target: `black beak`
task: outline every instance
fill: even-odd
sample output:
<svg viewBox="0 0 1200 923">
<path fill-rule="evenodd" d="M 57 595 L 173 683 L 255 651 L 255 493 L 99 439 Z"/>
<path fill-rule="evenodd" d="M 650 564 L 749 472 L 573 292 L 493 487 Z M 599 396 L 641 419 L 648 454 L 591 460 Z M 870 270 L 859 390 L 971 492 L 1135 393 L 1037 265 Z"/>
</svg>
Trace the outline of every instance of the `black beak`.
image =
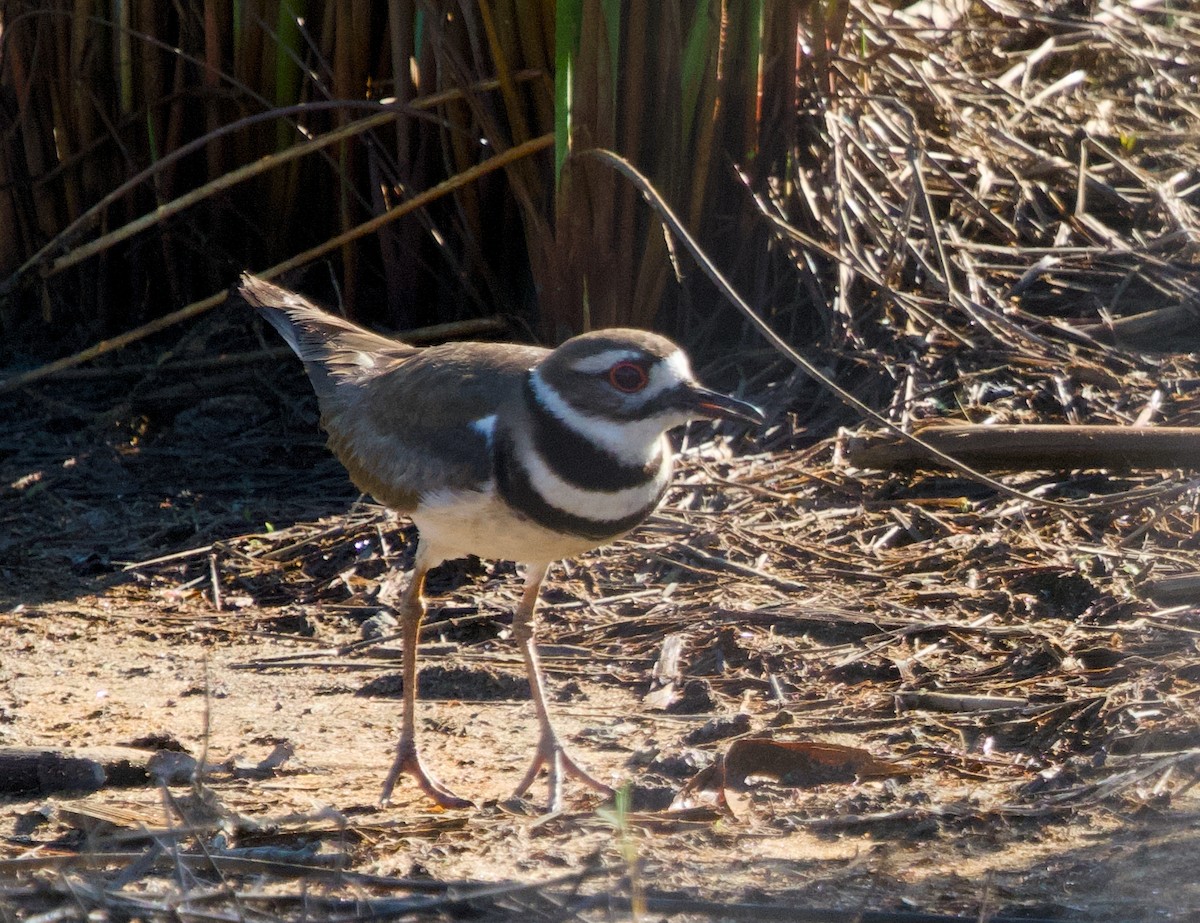
<svg viewBox="0 0 1200 923">
<path fill-rule="evenodd" d="M 738 420 L 757 425 L 765 422 L 765 416 L 762 410 L 752 404 L 721 393 L 707 389 L 697 384 L 693 384 L 687 388 L 681 396 L 683 406 L 698 416 L 713 419 Z"/>
</svg>

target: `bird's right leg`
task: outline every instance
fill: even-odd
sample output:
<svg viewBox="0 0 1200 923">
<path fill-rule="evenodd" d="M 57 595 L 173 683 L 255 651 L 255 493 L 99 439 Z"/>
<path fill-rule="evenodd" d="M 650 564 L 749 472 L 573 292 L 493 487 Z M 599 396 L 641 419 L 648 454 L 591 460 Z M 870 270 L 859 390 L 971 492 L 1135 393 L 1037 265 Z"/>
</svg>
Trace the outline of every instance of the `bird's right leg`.
<svg viewBox="0 0 1200 923">
<path fill-rule="evenodd" d="M 472 802 L 454 795 L 426 770 L 419 757 L 415 734 L 415 709 L 417 690 L 417 651 L 421 624 L 427 609 L 422 594 L 429 567 L 421 561 L 419 549 L 411 580 L 401 599 L 399 610 L 403 642 L 402 679 L 403 684 L 402 727 L 396 757 L 385 781 L 380 803 L 387 803 L 400 775 L 405 774 L 412 776 L 425 794 L 444 808 L 465 808 L 473 806 Z"/>
</svg>

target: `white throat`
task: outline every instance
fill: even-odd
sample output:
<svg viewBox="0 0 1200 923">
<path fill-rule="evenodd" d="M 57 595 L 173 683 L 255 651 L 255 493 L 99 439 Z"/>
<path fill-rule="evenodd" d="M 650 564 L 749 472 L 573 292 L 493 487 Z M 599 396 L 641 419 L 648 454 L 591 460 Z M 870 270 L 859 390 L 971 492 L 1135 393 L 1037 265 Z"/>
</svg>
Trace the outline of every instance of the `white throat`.
<svg viewBox="0 0 1200 923">
<path fill-rule="evenodd" d="M 536 368 L 531 372 L 531 383 L 534 395 L 543 408 L 572 430 L 594 444 L 603 448 L 628 466 L 643 466 L 653 461 L 661 451 L 671 451 L 663 442 L 666 430 L 686 422 L 686 416 L 676 419 L 657 416 L 641 420 L 610 420 L 586 414 L 571 406 L 550 386 L 544 381 Z"/>
</svg>

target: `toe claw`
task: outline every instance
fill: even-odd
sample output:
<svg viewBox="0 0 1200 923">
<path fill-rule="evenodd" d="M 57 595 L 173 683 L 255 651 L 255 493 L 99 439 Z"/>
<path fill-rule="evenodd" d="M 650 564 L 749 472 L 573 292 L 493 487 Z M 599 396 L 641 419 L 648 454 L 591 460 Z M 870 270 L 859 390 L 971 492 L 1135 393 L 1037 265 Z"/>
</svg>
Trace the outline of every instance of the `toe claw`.
<svg viewBox="0 0 1200 923">
<path fill-rule="evenodd" d="M 548 769 L 549 811 L 556 812 L 561 809 L 563 779 L 571 776 L 607 798 L 613 797 L 615 793 L 611 787 L 598 780 L 580 766 L 567 752 L 555 735 L 543 735 L 527 772 L 513 793 L 514 798 L 522 797 L 536 779 L 543 765 Z"/>
<path fill-rule="evenodd" d="M 426 770 L 419 757 L 414 744 L 402 740 L 397 749 L 397 755 L 385 781 L 380 800 L 381 805 L 388 804 L 394 787 L 400 776 L 406 774 L 412 777 L 424 793 L 442 808 L 453 809 L 462 809 L 475 807 L 474 802 L 457 796 L 443 785 L 439 780 Z"/>
</svg>

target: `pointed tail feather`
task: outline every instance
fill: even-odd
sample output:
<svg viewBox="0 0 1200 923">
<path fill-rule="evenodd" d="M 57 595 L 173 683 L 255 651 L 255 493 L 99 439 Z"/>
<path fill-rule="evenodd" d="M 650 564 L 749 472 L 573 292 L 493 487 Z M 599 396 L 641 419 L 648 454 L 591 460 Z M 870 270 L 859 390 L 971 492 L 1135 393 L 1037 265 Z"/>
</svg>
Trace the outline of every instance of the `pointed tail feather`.
<svg viewBox="0 0 1200 923">
<path fill-rule="evenodd" d="M 345 319 L 326 312 L 298 294 L 244 272 L 236 294 L 259 312 L 279 333 L 304 364 L 319 397 L 329 397 L 339 384 L 356 384 L 374 377 L 418 351 L 416 347 L 371 332 Z"/>
</svg>

